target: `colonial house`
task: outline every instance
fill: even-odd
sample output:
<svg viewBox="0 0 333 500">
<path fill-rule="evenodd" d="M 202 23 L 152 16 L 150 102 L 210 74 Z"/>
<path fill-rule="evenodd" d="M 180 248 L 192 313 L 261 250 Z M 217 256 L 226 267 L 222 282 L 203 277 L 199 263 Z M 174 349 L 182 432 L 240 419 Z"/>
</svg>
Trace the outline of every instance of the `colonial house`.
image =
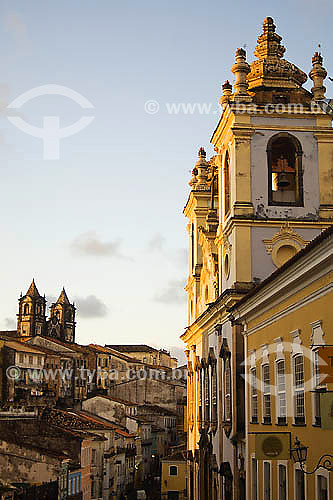
<svg viewBox="0 0 333 500">
<path fill-rule="evenodd" d="M 326 468 L 319 468 L 312 474 L 304 474 L 302 467 L 308 472 L 314 471 L 322 456 L 333 453 L 333 371 L 327 361 L 333 358 L 333 320 L 331 312 L 333 301 L 333 226 L 322 233 L 301 251 L 266 279 L 232 308 L 231 313 L 240 326 L 244 337 L 246 389 L 245 395 L 247 455 L 247 498 L 262 498 L 266 500 L 273 498 L 310 498 L 316 500 L 328 499 L 333 492 L 333 477 Z M 290 451 L 295 445 L 296 438 L 308 449 L 307 460 L 302 464 L 293 462 Z"/>
</svg>

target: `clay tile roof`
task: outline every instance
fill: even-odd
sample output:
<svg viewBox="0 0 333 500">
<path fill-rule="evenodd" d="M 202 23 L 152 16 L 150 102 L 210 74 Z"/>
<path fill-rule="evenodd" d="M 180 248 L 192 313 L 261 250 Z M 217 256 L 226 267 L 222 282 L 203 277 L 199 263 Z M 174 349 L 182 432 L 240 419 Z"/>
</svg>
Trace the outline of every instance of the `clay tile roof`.
<svg viewBox="0 0 333 500">
<path fill-rule="evenodd" d="M 177 413 L 173 411 L 163 407 L 156 405 L 144 404 L 139 407 L 139 409 L 142 408 L 148 411 L 148 413 L 157 413 L 168 416 L 177 416 Z"/>
<path fill-rule="evenodd" d="M 116 429 L 115 432 L 116 433 L 125 437 L 134 437 L 138 435 L 134 433 L 131 433 L 133 434 L 127 432 L 120 429 Z"/>
<path fill-rule="evenodd" d="M 106 345 L 106 346 L 121 352 L 158 352 L 158 350 L 152 347 L 142 344 L 140 345 L 136 344 L 134 345 Z"/>
<path fill-rule="evenodd" d="M 28 353 L 27 352 L 38 354 L 45 354 L 45 352 L 37 346 L 32 346 L 28 344 L 15 341 L 16 340 L 7 340 L 9 341 L 5 341 L 5 346 L 12 349 L 16 351 Z"/>
<path fill-rule="evenodd" d="M 137 403 L 115 397 L 101 394 L 99 394 L 95 396 L 92 396 L 92 398 L 95 397 L 99 397 L 123 404 L 127 406 L 138 406 L 138 404 Z M 89 397 L 88 399 L 90 399 Z"/>
</svg>

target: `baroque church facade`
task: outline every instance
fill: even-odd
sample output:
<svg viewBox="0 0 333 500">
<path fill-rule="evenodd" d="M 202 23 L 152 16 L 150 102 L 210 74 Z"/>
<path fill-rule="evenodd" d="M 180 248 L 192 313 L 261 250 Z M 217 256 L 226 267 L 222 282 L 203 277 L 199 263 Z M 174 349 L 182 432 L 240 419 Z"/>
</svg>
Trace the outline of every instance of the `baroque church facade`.
<svg viewBox="0 0 333 500">
<path fill-rule="evenodd" d="M 283 57 L 285 52 L 272 18 L 268 17 L 264 21 L 262 34 L 258 38 L 254 61 L 248 65 L 245 49 L 237 49 L 232 72 L 235 78 L 233 87 L 228 81 L 222 86 L 221 117 L 211 138 L 215 153 L 209 160 L 202 147 L 189 183 L 191 190 L 184 209 L 189 237 L 189 265 L 186 289 L 188 300 L 188 326 L 181 338 L 185 342 L 188 365 L 188 483 L 190 500 L 241 500 L 246 498 L 246 426 L 244 370 L 244 340 L 240 326 L 231 313 L 231 308 L 258 284 L 282 266 L 333 222 L 333 137 L 332 120 L 318 105 L 325 97 L 324 79 L 327 75 L 320 53 L 314 53 L 310 75 L 313 85 L 311 92 L 303 87 L 308 78 L 305 73 Z"/>
<path fill-rule="evenodd" d="M 49 319 L 46 314 L 47 304 L 45 296 L 41 296 L 38 290 L 34 280 L 33 280 L 25 295 L 21 295 L 19 302 L 19 311 L 17 317 L 17 336 L 24 337 L 47 336 L 66 342 L 75 343 L 75 313 L 76 309 L 74 303 L 70 303 L 64 287 L 57 301 L 50 306 Z"/>
</svg>

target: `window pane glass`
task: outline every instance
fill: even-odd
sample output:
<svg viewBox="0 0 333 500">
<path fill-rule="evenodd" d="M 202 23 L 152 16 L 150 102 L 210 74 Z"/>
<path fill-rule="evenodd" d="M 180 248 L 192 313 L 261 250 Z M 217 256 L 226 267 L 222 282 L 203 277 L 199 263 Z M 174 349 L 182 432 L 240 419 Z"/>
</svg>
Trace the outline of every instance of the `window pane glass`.
<svg viewBox="0 0 333 500">
<path fill-rule="evenodd" d="M 286 467 L 283 465 L 279 465 L 279 471 L 278 469 L 279 477 L 279 500 L 287 500 L 287 492 L 286 487 L 287 489 L 286 478 Z"/>
<path fill-rule="evenodd" d="M 258 496 L 257 479 L 257 461 L 256 459 L 252 459 L 252 498 L 253 500 L 257 500 Z"/>
<path fill-rule="evenodd" d="M 271 500 L 271 486 L 270 467 L 270 463 L 266 462 L 264 462 L 264 500 Z"/>
</svg>

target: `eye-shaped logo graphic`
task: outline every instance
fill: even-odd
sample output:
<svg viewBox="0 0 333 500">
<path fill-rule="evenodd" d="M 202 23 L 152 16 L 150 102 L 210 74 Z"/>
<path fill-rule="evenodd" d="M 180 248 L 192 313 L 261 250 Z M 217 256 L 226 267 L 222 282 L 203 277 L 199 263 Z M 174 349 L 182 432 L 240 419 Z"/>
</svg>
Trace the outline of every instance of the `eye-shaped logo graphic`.
<svg viewBox="0 0 333 500">
<path fill-rule="evenodd" d="M 59 147 L 60 139 L 71 136 L 79 132 L 89 125 L 94 120 L 94 116 L 83 116 L 78 121 L 71 125 L 60 129 L 60 120 L 59 116 L 45 116 L 43 119 L 43 128 L 36 127 L 28 123 L 18 116 L 9 116 L 9 121 L 26 134 L 43 139 L 43 158 L 49 160 L 55 160 L 59 159 Z M 49 84 L 34 88 L 22 94 L 7 106 L 10 109 L 19 109 L 27 102 L 34 98 L 46 95 L 60 95 L 69 98 L 78 104 L 82 109 L 93 109 L 94 107 L 86 98 L 77 92 L 67 87 L 54 84 Z"/>
</svg>

